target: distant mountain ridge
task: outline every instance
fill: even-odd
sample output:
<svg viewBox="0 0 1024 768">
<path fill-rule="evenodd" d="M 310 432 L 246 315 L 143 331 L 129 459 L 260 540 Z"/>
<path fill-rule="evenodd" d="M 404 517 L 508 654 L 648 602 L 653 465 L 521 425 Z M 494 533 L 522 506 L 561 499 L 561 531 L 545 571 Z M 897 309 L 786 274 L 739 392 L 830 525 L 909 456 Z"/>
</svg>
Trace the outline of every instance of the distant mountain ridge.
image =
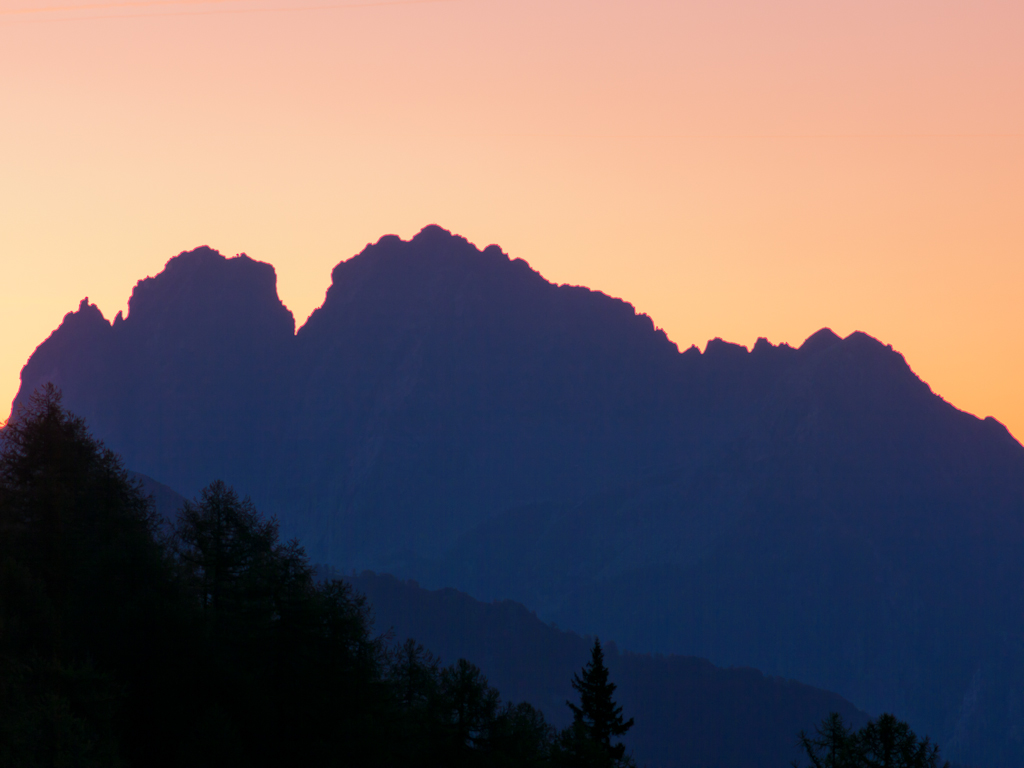
<svg viewBox="0 0 1024 768">
<path fill-rule="evenodd" d="M 1024 760 L 1024 450 L 996 421 L 963 414 L 933 394 L 896 352 L 861 332 L 842 340 L 824 329 L 796 349 L 760 341 L 750 350 L 718 340 L 683 353 L 629 304 L 583 288 L 553 285 L 494 246 L 482 250 L 434 226 L 407 242 L 388 236 L 336 267 L 324 303 L 299 330 L 275 293 L 272 267 L 242 257 L 228 260 L 207 248 L 181 254 L 159 275 L 137 285 L 127 317 L 110 324 L 86 301 L 41 345 L 23 370 L 20 398 L 47 380 L 63 388 L 66 403 L 134 468 L 190 495 L 217 476 L 252 495 L 260 508 L 279 514 L 286 534 L 300 536 L 314 559 L 340 567 L 392 571 L 431 586 L 453 586 L 482 599 L 514 598 L 577 632 L 599 633 L 635 650 L 683 653 L 760 669 L 835 690 L 869 711 L 893 710 L 938 739 L 951 759 L 1005 766 Z"/>
<path fill-rule="evenodd" d="M 861 726 L 869 717 L 838 695 L 793 681 L 767 677 L 752 668 L 720 669 L 701 658 L 621 653 L 607 637 L 603 647 L 618 691 L 617 699 L 638 722 L 625 741 L 638 764 L 667 768 L 700 768 L 711 764 L 724 768 L 756 768 L 763 765 L 785 765 L 800 757 L 793 734 L 817 724 L 831 712 L 839 712 L 850 726 Z M 572 720 L 565 702 L 577 696 L 571 687 L 572 677 L 589 659 L 592 640 L 545 624 L 523 605 L 509 601 L 485 603 L 452 589 L 430 591 L 387 574 L 364 573 L 341 576 L 335 569 L 319 567 L 319 577 L 343 577 L 368 599 L 375 632 L 394 647 L 411 638 L 424 645 L 444 665 L 463 657 L 478 665 L 506 702 L 528 702 L 541 709 L 550 723 L 561 729 Z M 187 499 L 157 481 L 136 473 L 134 477 L 164 519 L 174 520 Z"/>
<path fill-rule="evenodd" d="M 616 699 L 636 724 L 624 740 L 639 764 L 669 768 L 696 768 L 713 765 L 723 768 L 756 768 L 767 765 L 788 765 L 801 757 L 795 735 L 820 723 L 830 712 L 839 712 L 847 723 L 860 728 L 869 717 L 838 695 L 790 680 L 767 677 L 750 668 L 720 669 L 703 659 L 677 656 L 657 656 L 622 653 L 604 637 L 603 642 L 611 680 L 618 686 Z M 571 723 L 571 713 L 565 702 L 578 697 L 571 687 L 572 678 L 587 662 L 593 640 L 548 626 L 520 604 L 509 601 L 486 604 L 453 589 L 430 591 L 387 575 L 364 572 L 349 579 L 373 606 L 376 631 L 393 630 L 395 643 L 411 637 L 438 655 L 444 665 L 463 657 L 475 662 L 507 701 L 527 701 L 542 709 L 550 722 L 561 728 Z"/>
</svg>

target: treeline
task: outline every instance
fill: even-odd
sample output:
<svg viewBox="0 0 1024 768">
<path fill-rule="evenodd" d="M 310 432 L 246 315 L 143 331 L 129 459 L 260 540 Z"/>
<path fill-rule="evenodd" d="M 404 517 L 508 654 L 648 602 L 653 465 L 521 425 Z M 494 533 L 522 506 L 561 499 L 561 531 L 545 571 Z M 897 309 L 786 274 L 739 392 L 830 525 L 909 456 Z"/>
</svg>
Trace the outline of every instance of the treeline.
<svg viewBox="0 0 1024 768">
<path fill-rule="evenodd" d="M 799 741 L 810 768 L 939 768 L 939 749 L 929 738 L 919 739 L 906 723 L 889 714 L 884 714 L 871 721 L 858 731 L 849 728 L 838 713 L 833 713 L 815 729 L 813 736 L 801 731 Z M 950 768 L 947 762 L 942 764 L 942 768 Z"/>
<path fill-rule="evenodd" d="M 581 697 L 571 727 L 557 733 L 531 704 L 503 703 L 476 666 L 463 659 L 446 667 L 413 640 L 397 648 L 373 634 L 368 604 L 344 580 L 318 580 L 299 543 L 280 541 L 278 527 L 222 483 L 211 484 L 172 521 L 160 520 L 117 456 L 93 439 L 83 421 L 62 408 L 59 391 L 48 385 L 0 432 L 0 766 L 611 766 L 631 763 L 617 739 L 631 726 L 615 703 L 598 642 L 591 660 L 572 684 Z"/>
<path fill-rule="evenodd" d="M 374 633 L 368 603 L 341 579 L 318 579 L 298 541 L 281 542 L 278 526 L 220 481 L 211 484 L 172 521 L 161 519 L 116 456 L 91 437 L 84 422 L 63 408 L 59 391 L 47 385 L 0 432 L 0 766 L 36 767 L 201 766 L 342 766 L 611 768 L 634 765 L 619 739 L 634 725 L 616 703 L 600 643 L 595 641 L 589 662 L 574 678 L 573 724 L 558 732 L 528 703 L 505 703 L 476 666 L 463 658 L 446 667 L 414 639 L 396 647 Z M 812 768 L 938 768 L 938 749 L 889 714 L 853 733 L 835 714 L 798 742 Z"/>
</svg>

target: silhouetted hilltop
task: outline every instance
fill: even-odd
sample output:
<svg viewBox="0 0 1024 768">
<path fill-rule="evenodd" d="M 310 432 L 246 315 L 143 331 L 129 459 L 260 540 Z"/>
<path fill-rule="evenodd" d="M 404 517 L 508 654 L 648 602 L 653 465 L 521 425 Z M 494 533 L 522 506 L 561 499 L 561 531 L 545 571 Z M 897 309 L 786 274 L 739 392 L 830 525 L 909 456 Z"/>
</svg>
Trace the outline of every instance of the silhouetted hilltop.
<svg viewBox="0 0 1024 768">
<path fill-rule="evenodd" d="M 482 251 L 436 227 L 428 227 L 408 243 L 389 236 L 335 268 L 326 300 L 297 334 L 297 368 L 303 372 L 291 399 L 303 409 L 288 440 L 310 446 L 288 473 L 317 489 L 321 503 L 304 536 L 323 540 L 322 551 L 361 564 L 379 564 L 381 552 L 441 553 L 457 534 L 513 501 L 586 491 L 610 476 L 627 476 L 649 466 L 663 448 L 677 439 L 659 417 L 674 400 L 673 385 L 679 358 L 676 347 L 628 304 L 582 288 L 551 285 L 519 259 L 511 260 L 494 245 Z M 320 457 L 320 467 L 307 461 L 310 453 Z"/>
<path fill-rule="evenodd" d="M 612 681 L 619 685 L 616 697 L 628 717 L 635 717 L 636 724 L 625 740 L 639 764 L 673 768 L 696 768 L 713 765 L 723 768 L 757 768 L 768 765 L 787 765 L 800 757 L 795 736 L 801 729 L 810 730 L 833 710 L 860 727 L 868 716 L 838 695 L 790 680 L 767 677 L 750 668 L 720 669 L 702 658 L 642 655 L 619 652 L 613 642 L 603 644 Z M 453 589 L 429 591 L 387 575 L 365 572 L 349 580 L 371 601 L 377 632 L 392 629 L 398 643 L 410 636 L 435 653 L 445 665 L 461 657 L 474 661 L 507 699 L 528 701 L 543 710 L 550 721 L 563 728 L 572 720 L 566 701 L 575 698 L 570 681 L 588 660 L 593 640 L 549 626 L 520 604 L 510 601 L 485 604 Z"/>
<path fill-rule="evenodd" d="M 584 499 L 528 505 L 501 513 L 461 537 L 439 565 L 423 564 L 403 570 L 431 584 L 453 584 L 483 599 L 514 598 L 565 626 L 612 637 L 629 649 L 667 652 L 684 650 L 722 664 L 745 664 L 835 690 L 870 711 L 896 710 L 942 740 L 951 758 L 981 753 L 990 764 L 1010 764 L 1022 742 L 1017 730 L 1024 683 L 1022 612 L 1022 450 L 999 423 L 962 414 L 931 394 L 897 354 L 862 333 L 840 342 L 799 350 L 763 394 L 755 417 L 733 438 L 690 458 L 673 470 L 603 488 Z M 953 744 L 952 733 L 974 733 L 971 747 Z"/>
<path fill-rule="evenodd" d="M 23 370 L 23 381 L 51 381 L 65 392 L 66 400 L 98 427 L 97 434 L 126 455 L 140 459 L 135 468 L 148 475 L 157 476 L 192 495 L 207 481 L 199 479 L 209 472 L 235 477 L 242 466 L 251 466 L 254 455 L 270 458 L 261 448 L 272 431 L 259 414 L 272 414 L 282 406 L 295 320 L 276 295 L 276 277 L 273 267 L 241 255 L 230 259 L 205 246 L 173 257 L 159 275 L 141 280 L 133 290 L 126 319 L 119 314 L 108 324 L 96 306 L 84 301 L 37 350 Z M 19 392 L 19 399 L 29 393 L 34 386 Z M 246 456 L 238 449 L 245 444 Z"/>
<path fill-rule="evenodd" d="M 140 484 L 142 495 L 152 500 L 154 510 L 163 522 L 162 529 L 167 530 L 169 525 L 176 521 L 182 508 L 187 500 L 173 489 L 146 475 L 129 471 L 129 479 Z"/>
<path fill-rule="evenodd" d="M 796 349 L 759 340 L 752 350 L 717 339 L 682 353 L 629 304 L 583 288 L 552 285 L 519 260 L 430 226 L 408 243 L 388 236 L 336 268 L 324 304 L 297 333 L 275 294 L 271 267 L 201 249 L 172 259 L 164 273 L 137 286 L 127 319 L 110 325 L 86 302 L 35 353 L 22 373 L 22 395 L 51 379 L 65 390 L 65 402 L 134 468 L 190 495 L 217 476 L 251 493 L 258 506 L 279 513 L 285 534 L 300 536 L 315 560 L 339 567 L 395 572 L 430 586 L 454 586 L 482 599 L 516 599 L 575 631 L 601 634 L 635 650 L 695 654 L 722 665 L 741 664 L 836 691 L 872 712 L 891 710 L 939 740 L 947 757 L 969 763 L 1018 764 L 1024 755 L 1024 451 L 997 422 L 963 414 L 929 391 L 897 352 L 861 332 L 842 340 L 825 328 Z"/>
</svg>

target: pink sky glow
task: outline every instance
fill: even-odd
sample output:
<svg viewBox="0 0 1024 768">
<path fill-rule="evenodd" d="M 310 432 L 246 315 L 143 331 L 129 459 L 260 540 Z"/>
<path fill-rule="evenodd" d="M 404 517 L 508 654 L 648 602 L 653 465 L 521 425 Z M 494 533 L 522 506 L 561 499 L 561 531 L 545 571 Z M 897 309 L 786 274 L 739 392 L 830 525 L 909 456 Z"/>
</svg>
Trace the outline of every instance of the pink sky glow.
<svg viewBox="0 0 1024 768">
<path fill-rule="evenodd" d="M 274 264 L 280 293 L 300 324 L 323 299 L 332 266 L 388 232 L 407 238 L 431 222 L 524 259 L 552 281 L 586 285 L 632 302 L 683 348 L 717 336 L 750 346 L 758 336 L 795 345 L 824 325 L 844 336 L 859 329 L 893 345 L 936 392 L 961 409 L 1000 420 L 1020 439 L 1024 432 L 1024 2 L 875 1 L 429 0 L 338 2 L 319 0 L 90 0 L 0 0 L 0 324 L 0 401 L 12 401 L 21 365 L 84 295 L 110 318 L 125 308 L 133 285 L 178 252 L 203 244 Z"/>
</svg>

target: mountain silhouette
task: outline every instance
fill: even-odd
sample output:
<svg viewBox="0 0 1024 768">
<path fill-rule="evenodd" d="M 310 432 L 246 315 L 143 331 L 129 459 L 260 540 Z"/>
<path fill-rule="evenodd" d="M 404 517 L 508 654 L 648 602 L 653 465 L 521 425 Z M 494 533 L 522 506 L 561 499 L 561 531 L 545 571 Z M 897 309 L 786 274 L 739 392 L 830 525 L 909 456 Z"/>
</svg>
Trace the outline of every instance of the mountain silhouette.
<svg viewBox="0 0 1024 768">
<path fill-rule="evenodd" d="M 1010 766 L 1024 757 L 1024 450 L 998 422 L 962 413 L 930 391 L 895 350 L 860 332 L 843 339 L 824 328 L 797 348 L 760 341 L 750 350 L 718 339 L 681 353 L 651 321 L 627 303 L 584 288 L 554 285 L 494 245 L 482 250 L 436 226 L 406 242 L 389 235 L 336 267 L 324 303 L 299 330 L 278 298 L 271 266 L 202 248 L 175 256 L 160 275 L 137 284 L 126 316 L 109 323 L 85 300 L 36 351 L 23 370 L 20 399 L 48 380 L 63 388 L 66 403 L 135 469 L 189 495 L 218 477 L 251 494 L 259 507 L 279 515 L 284 533 L 302 538 L 314 560 L 339 568 L 389 571 L 432 587 L 455 587 L 483 600 L 514 599 L 578 633 L 597 633 L 635 651 L 695 655 L 836 691 L 869 712 L 892 711 L 941 744 L 946 757 L 968 763 Z"/>
<path fill-rule="evenodd" d="M 830 712 L 839 712 L 846 722 L 861 727 L 869 717 L 840 696 L 790 680 L 768 677 L 750 668 L 719 669 L 703 659 L 670 655 L 643 655 L 619 652 L 614 643 L 603 643 L 611 680 L 617 685 L 616 699 L 637 723 L 624 740 L 639 763 L 667 768 L 696 768 L 713 765 L 723 768 L 756 768 L 767 765 L 787 765 L 802 757 L 794 735 L 821 722 Z M 506 700 L 529 702 L 542 709 L 548 719 L 561 729 L 573 719 L 565 701 L 578 697 L 570 685 L 573 677 L 589 660 L 593 640 L 549 626 L 522 605 L 511 601 L 483 603 L 453 589 L 427 591 L 414 583 L 367 571 L 350 578 L 355 587 L 371 600 L 377 631 L 392 630 L 396 643 L 411 637 L 436 654 L 444 665 L 465 657 L 477 664 Z"/>
<path fill-rule="evenodd" d="M 863 726 L 869 716 L 836 694 L 790 680 L 768 677 L 751 668 L 719 669 L 703 658 L 620 653 L 614 642 L 606 642 L 604 651 L 618 689 L 618 698 L 638 722 L 626 740 L 638 764 L 672 768 L 696 768 L 712 764 L 725 768 L 742 768 L 791 763 L 801 757 L 793 734 L 819 723 L 832 712 L 839 712 L 850 726 Z M 344 576 L 332 567 L 317 567 L 318 578 L 344 578 L 367 598 L 375 633 L 395 648 L 410 638 L 424 646 L 442 666 L 464 658 L 479 666 L 491 685 L 497 688 L 506 702 L 529 702 L 543 711 L 549 723 L 562 729 L 572 721 L 566 701 L 576 697 L 570 681 L 590 659 L 592 640 L 542 622 L 535 613 L 512 601 L 484 603 L 454 589 L 426 590 L 414 582 L 368 571 Z M 145 494 L 152 498 L 157 513 L 167 521 L 174 520 L 187 499 L 146 475 L 133 474 Z"/>
</svg>

